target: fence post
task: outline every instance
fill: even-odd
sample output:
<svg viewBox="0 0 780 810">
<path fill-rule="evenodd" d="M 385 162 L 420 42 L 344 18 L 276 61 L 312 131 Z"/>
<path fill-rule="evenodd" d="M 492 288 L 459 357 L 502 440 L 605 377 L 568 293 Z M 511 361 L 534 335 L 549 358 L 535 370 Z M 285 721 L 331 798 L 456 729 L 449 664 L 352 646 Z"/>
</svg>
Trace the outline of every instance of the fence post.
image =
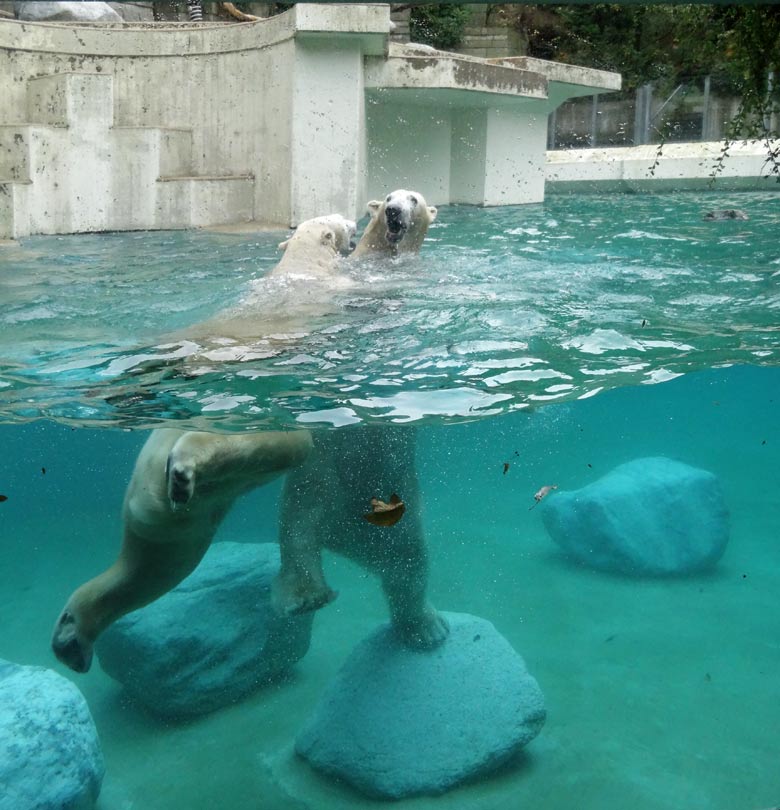
<svg viewBox="0 0 780 810">
<path fill-rule="evenodd" d="M 652 103 L 652 84 L 648 83 L 637 89 L 636 94 L 635 112 L 634 135 L 634 144 L 637 145 L 649 143 L 650 115 Z"/>
<path fill-rule="evenodd" d="M 547 146 L 548 150 L 554 150 L 556 147 L 556 110 L 554 110 L 549 114 L 548 121 L 548 131 Z"/>
<path fill-rule="evenodd" d="M 702 117 L 701 136 L 701 141 L 708 141 L 712 139 L 712 128 L 710 120 L 711 110 L 711 78 L 708 74 L 704 79 Z"/>
<path fill-rule="evenodd" d="M 592 148 L 597 145 L 598 135 L 597 131 L 598 127 L 598 103 L 599 95 L 595 93 L 592 97 L 591 120 L 589 138 L 589 146 Z"/>
</svg>

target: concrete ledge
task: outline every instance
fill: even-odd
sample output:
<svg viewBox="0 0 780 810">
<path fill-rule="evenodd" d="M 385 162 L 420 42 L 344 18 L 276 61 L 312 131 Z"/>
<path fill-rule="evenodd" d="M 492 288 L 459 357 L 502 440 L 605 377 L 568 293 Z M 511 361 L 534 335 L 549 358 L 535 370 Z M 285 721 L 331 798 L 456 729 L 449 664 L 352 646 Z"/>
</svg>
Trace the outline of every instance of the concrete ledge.
<svg viewBox="0 0 780 810">
<path fill-rule="evenodd" d="M 732 143 L 721 172 L 713 180 L 713 170 L 724 146 L 723 142 L 666 144 L 659 151 L 659 145 L 647 145 L 631 147 L 547 151 L 545 172 L 547 193 L 602 191 L 632 191 L 705 189 L 710 188 L 780 190 L 780 183 L 774 183 L 767 169 L 767 143 L 758 141 Z M 773 148 L 780 146 L 780 140 L 772 143 Z"/>
<path fill-rule="evenodd" d="M 547 100 L 547 80 L 538 74 L 508 66 L 494 64 L 453 54 L 438 52 L 428 55 L 417 53 L 391 53 L 387 59 L 366 60 L 365 85 L 367 90 L 465 91 L 479 93 L 481 106 L 495 106 L 497 96 L 509 96 L 514 103 L 530 98 L 541 100 Z M 427 103 L 432 101 L 430 94 L 426 93 Z"/>
<path fill-rule="evenodd" d="M 506 65 L 540 74 L 550 81 L 587 87 L 589 95 L 598 90 L 607 92 L 620 90 L 622 85 L 621 75 L 617 73 L 555 62 L 524 56 L 504 57 L 487 61 L 492 63 Z"/>
<path fill-rule="evenodd" d="M 381 53 L 384 48 L 384 41 L 390 30 L 389 6 L 301 5 L 284 14 L 252 22 L 204 24 L 111 23 L 107 24 L 41 23 L 0 19 L 0 49 L 4 48 L 64 54 L 101 56 L 189 56 L 252 50 L 270 46 L 292 37 L 297 33 L 346 33 L 360 37 L 374 35 L 374 52 Z"/>
</svg>

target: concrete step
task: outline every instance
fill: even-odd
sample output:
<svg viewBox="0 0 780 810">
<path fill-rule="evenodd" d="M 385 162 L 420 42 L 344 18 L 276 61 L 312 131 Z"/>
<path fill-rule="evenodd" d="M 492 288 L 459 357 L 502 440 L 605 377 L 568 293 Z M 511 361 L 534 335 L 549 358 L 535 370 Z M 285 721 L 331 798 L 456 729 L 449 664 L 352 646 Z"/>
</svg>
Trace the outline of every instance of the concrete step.
<svg viewBox="0 0 780 810">
<path fill-rule="evenodd" d="M 255 183 L 252 174 L 205 176 L 197 174 L 192 129 L 160 126 L 113 126 L 113 76 L 107 74 L 67 72 L 27 80 L 27 123 L 0 126 L 0 238 L 16 238 L 33 233 L 61 233 L 124 229 L 185 228 L 248 221 L 254 218 Z"/>
<path fill-rule="evenodd" d="M 193 141 L 192 130 L 184 128 L 154 127 L 114 126 L 112 131 L 131 154 L 148 153 L 151 160 L 153 155 L 158 164 L 157 176 L 184 176 L 193 174 Z"/>
<path fill-rule="evenodd" d="M 11 181 L 18 181 L 29 180 L 29 165 L 31 134 L 29 125 L 0 125 L 0 179 Z"/>
<path fill-rule="evenodd" d="M 113 77 L 109 74 L 64 72 L 30 79 L 27 83 L 27 120 L 32 124 L 40 124 L 53 126 L 90 127 L 110 127 L 113 122 Z"/>
<path fill-rule="evenodd" d="M 0 240 L 14 239 L 29 234 L 29 217 L 27 205 L 27 195 L 30 185 L 29 181 L 17 182 L 0 178 Z"/>
</svg>

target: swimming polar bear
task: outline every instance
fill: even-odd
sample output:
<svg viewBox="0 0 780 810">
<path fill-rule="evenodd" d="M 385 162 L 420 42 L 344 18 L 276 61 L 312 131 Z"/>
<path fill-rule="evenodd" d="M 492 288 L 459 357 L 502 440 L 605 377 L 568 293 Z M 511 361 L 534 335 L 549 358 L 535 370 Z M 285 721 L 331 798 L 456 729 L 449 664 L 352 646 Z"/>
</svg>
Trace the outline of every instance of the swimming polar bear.
<svg viewBox="0 0 780 810">
<path fill-rule="evenodd" d="M 376 253 L 387 255 L 396 255 L 400 253 L 415 253 L 419 251 L 431 223 L 435 220 L 438 213 L 436 207 L 428 206 L 423 196 L 418 192 L 399 189 L 388 194 L 383 201 L 376 200 L 370 201 L 367 205 L 370 220 L 352 256 L 358 257 L 365 254 Z"/>
<path fill-rule="evenodd" d="M 288 239 L 278 245 L 285 252 L 277 265 L 263 277 L 252 282 L 250 289 L 237 305 L 218 313 L 210 319 L 169 337 L 176 340 L 190 340 L 209 343 L 255 339 L 302 330 L 312 318 L 326 314 L 334 306 L 333 294 L 352 286 L 349 277 L 340 270 L 340 261 L 354 246 L 356 224 L 337 213 L 303 221 Z"/>
<path fill-rule="evenodd" d="M 123 504 L 124 535 L 118 559 L 111 567 L 78 588 L 68 600 L 55 625 L 51 646 L 59 659 L 76 672 L 86 672 L 90 668 L 95 640 L 108 626 L 124 614 L 148 604 L 172 589 L 195 569 L 208 548 L 221 521 L 239 495 L 267 483 L 290 468 L 302 463 L 313 447 L 309 431 L 265 432 L 236 435 L 222 435 L 174 429 L 155 429 L 139 454 Z"/>
</svg>

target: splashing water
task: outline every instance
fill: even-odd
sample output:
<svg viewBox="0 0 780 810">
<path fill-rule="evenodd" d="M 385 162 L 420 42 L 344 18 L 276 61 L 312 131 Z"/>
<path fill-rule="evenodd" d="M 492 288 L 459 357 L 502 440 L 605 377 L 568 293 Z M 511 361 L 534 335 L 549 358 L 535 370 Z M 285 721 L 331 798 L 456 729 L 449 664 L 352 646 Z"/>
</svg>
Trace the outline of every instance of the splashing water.
<svg viewBox="0 0 780 810">
<path fill-rule="evenodd" d="M 464 421 L 556 401 L 585 398 L 620 385 L 661 382 L 691 371 L 736 364 L 775 365 L 780 357 L 780 248 L 777 241 L 777 195 L 769 192 L 734 195 L 590 196 L 554 197 L 542 205 L 488 209 L 443 207 L 420 256 L 392 260 L 343 262 L 352 286 L 335 293 L 322 314 L 279 332 L 279 320 L 301 297 L 300 288 L 273 286 L 262 277 L 278 260 L 279 233 L 234 237 L 204 232 L 161 232 L 30 238 L 0 254 L 0 420 L 14 423 L 43 418 L 90 426 L 151 427 L 174 421 L 180 426 L 226 430 L 372 421 Z M 207 342 L 178 337 L 186 328 L 251 297 L 257 309 L 257 334 L 250 340 L 228 340 L 216 333 Z M 737 205 L 751 215 L 748 221 L 704 222 L 704 211 Z"/>
</svg>

